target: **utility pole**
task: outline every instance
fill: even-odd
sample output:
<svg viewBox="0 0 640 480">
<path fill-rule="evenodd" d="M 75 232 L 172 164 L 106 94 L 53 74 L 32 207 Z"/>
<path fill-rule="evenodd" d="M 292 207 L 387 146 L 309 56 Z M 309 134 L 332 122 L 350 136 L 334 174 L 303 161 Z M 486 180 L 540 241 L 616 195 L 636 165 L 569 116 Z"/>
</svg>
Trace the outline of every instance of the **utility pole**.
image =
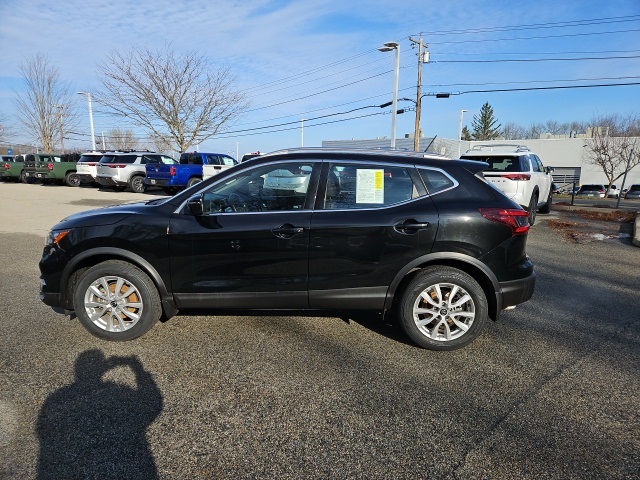
<svg viewBox="0 0 640 480">
<path fill-rule="evenodd" d="M 61 150 L 62 155 L 64 155 L 65 154 L 64 143 L 63 122 L 62 124 L 62 109 L 65 107 L 61 105 L 54 105 L 57 110 L 58 123 L 60 132 Z"/>
<path fill-rule="evenodd" d="M 422 63 L 428 63 L 428 51 L 424 50 L 424 48 L 429 46 L 423 44 L 423 36 L 416 40 L 409 36 L 409 40 L 413 43 L 418 45 L 418 66 L 417 83 L 416 104 L 415 117 L 414 140 L 414 150 L 415 152 L 419 151 L 419 144 L 421 133 L 420 128 L 421 106 L 421 94 L 422 72 Z"/>
</svg>

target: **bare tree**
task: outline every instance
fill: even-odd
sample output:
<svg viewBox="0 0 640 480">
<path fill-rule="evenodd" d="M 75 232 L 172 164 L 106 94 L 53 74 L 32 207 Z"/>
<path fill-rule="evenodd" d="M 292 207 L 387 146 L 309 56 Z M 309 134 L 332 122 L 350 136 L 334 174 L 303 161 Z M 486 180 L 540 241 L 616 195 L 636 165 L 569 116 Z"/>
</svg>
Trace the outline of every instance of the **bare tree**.
<svg viewBox="0 0 640 480">
<path fill-rule="evenodd" d="M 9 121 L 4 113 L 0 113 L 0 145 L 6 146 L 11 144 L 15 133 L 13 126 Z"/>
<path fill-rule="evenodd" d="M 58 69 L 50 64 L 46 56 L 37 54 L 19 67 L 25 83 L 25 91 L 24 95 L 17 93 L 14 100 L 19 121 L 48 154 L 55 150 L 58 141 L 63 141 L 64 133 L 72 129 L 76 121 L 75 111 L 72 107 L 72 92 L 70 84 L 60 80 Z"/>
<path fill-rule="evenodd" d="M 115 128 L 108 131 L 105 143 L 108 149 L 113 150 L 134 150 L 138 148 L 138 139 L 133 131 L 129 129 L 123 129 Z"/>
<path fill-rule="evenodd" d="M 519 140 L 525 138 L 525 129 L 518 125 L 512 122 L 509 122 L 503 127 L 502 134 L 505 140 Z"/>
<path fill-rule="evenodd" d="M 117 115 L 128 118 L 146 130 L 150 136 L 161 138 L 180 152 L 184 152 L 192 145 L 200 143 L 214 135 L 224 126 L 232 122 L 237 115 L 247 107 L 244 96 L 233 88 L 234 78 L 227 69 L 214 67 L 202 56 L 195 52 L 178 55 L 167 46 L 163 50 L 153 51 L 147 48 L 134 47 L 124 52 L 112 51 L 99 69 L 104 92 L 97 96 L 96 101 L 106 106 Z"/>
<path fill-rule="evenodd" d="M 624 117 L 617 115 L 601 116 L 593 118 L 591 122 L 591 137 L 587 140 L 585 148 L 585 162 L 600 167 L 608 180 L 607 196 L 613 183 L 623 176 L 640 163 L 640 118 L 634 114 Z"/>
</svg>

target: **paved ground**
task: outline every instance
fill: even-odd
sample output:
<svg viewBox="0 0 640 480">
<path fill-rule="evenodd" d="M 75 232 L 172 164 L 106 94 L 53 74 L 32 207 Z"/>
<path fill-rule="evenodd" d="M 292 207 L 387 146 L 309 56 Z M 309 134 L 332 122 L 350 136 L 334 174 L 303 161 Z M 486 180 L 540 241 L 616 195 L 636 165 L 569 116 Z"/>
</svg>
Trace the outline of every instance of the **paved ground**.
<svg viewBox="0 0 640 480">
<path fill-rule="evenodd" d="M 149 197 L 127 193 L 0 183 L 2 218 L 0 225 L 0 290 L 3 301 L 0 310 L 0 478 L 255 478 L 434 478 L 631 479 L 640 477 L 640 249 L 608 234 L 580 243 L 549 225 L 549 220 L 564 220 L 565 212 L 540 215 L 529 237 L 529 252 L 535 261 L 539 279 L 534 299 L 506 314 L 466 349 L 447 353 L 424 351 L 409 344 L 396 326 L 369 315 L 351 319 L 261 316 L 231 317 L 180 316 L 159 325 L 138 341 L 115 344 L 93 339 L 75 321 L 57 315 L 38 301 L 38 263 L 46 230 L 67 213 L 120 200 Z"/>
</svg>

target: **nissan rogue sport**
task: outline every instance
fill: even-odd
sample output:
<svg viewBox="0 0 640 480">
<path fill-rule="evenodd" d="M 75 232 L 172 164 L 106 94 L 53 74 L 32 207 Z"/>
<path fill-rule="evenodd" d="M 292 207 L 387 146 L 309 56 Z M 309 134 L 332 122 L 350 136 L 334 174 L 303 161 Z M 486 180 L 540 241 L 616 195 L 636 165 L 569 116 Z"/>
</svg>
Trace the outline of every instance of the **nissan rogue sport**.
<svg viewBox="0 0 640 480">
<path fill-rule="evenodd" d="M 535 272 L 525 249 L 529 227 L 528 213 L 488 183 L 481 174 L 489 165 L 479 161 L 451 160 L 437 155 L 377 150 L 296 149 L 274 152 L 235 166 L 172 197 L 93 210 L 68 216 L 50 230 L 40 263 L 42 301 L 60 312 L 74 311 L 81 324 L 95 336 L 109 340 L 131 340 L 147 332 L 158 320 L 194 309 L 216 313 L 232 310 L 359 311 L 395 312 L 406 335 L 419 346 L 435 350 L 451 350 L 468 344 L 480 334 L 489 318 L 496 320 L 502 310 L 528 300 L 534 292 Z"/>
</svg>

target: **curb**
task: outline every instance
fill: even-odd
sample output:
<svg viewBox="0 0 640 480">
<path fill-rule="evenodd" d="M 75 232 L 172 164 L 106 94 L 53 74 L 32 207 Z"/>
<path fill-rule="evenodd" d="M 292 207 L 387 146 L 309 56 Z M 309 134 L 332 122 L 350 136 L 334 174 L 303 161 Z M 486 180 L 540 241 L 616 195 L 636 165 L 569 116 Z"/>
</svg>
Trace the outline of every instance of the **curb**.
<svg viewBox="0 0 640 480">
<path fill-rule="evenodd" d="M 560 211 L 578 211 L 601 212 L 611 213 L 619 210 L 632 212 L 636 212 L 631 241 L 633 245 L 640 247 L 640 216 L 637 210 L 633 209 L 620 209 L 595 207 L 563 205 L 553 204 L 552 209 Z"/>
</svg>

